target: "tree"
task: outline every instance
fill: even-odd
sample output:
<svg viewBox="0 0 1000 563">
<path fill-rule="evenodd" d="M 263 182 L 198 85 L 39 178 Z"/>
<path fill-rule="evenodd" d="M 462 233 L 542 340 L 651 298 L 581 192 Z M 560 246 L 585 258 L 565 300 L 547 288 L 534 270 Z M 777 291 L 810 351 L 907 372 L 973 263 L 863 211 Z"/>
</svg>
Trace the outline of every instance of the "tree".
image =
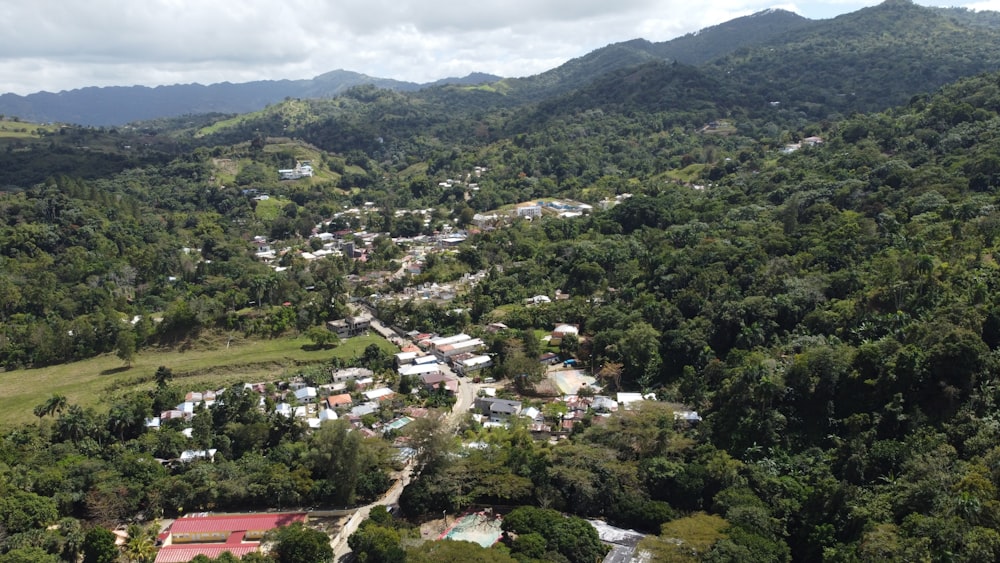
<svg viewBox="0 0 1000 563">
<path fill-rule="evenodd" d="M 0 556 L 0 563 L 59 563 L 60 560 L 58 556 L 50 554 L 40 547 L 30 546 L 32 547 L 24 547 L 13 549 Z"/>
<path fill-rule="evenodd" d="M 116 356 L 124 362 L 126 366 L 130 368 L 135 357 L 136 349 L 136 342 L 134 333 L 128 329 L 120 331 L 115 345 L 116 351 Z"/>
<path fill-rule="evenodd" d="M 166 388 L 173 377 L 172 370 L 165 366 L 159 366 L 154 375 L 154 379 L 158 389 L 162 389 Z"/>
<path fill-rule="evenodd" d="M 134 524 L 128 526 L 128 539 L 123 548 L 123 556 L 131 563 L 151 563 L 155 557 L 157 551 L 155 545 L 156 534 L 154 529 Z"/>
<path fill-rule="evenodd" d="M 115 543 L 116 536 L 110 531 L 101 527 L 95 527 L 88 531 L 84 537 L 83 550 L 83 563 L 117 563 L 119 556 L 119 551 Z"/>
<path fill-rule="evenodd" d="M 40 418 L 47 416 L 53 416 L 56 414 L 60 414 L 66 409 L 67 403 L 67 399 L 64 395 L 54 394 L 43 403 L 34 407 L 34 414 Z"/>
<path fill-rule="evenodd" d="M 400 546 L 400 535 L 394 528 L 377 524 L 374 520 L 369 519 L 364 521 L 354 533 L 348 539 L 348 544 L 361 563 L 403 563 L 406 559 L 406 554 Z"/>
<path fill-rule="evenodd" d="M 53 499 L 30 492 L 14 490 L 5 492 L 0 500 L 0 527 L 10 533 L 16 534 L 42 528 L 56 521 L 58 515 L 56 503 Z"/>
<path fill-rule="evenodd" d="M 336 333 L 330 331 L 323 327 L 317 326 L 313 326 L 306 331 L 306 335 L 313 343 L 316 348 L 329 349 L 336 348 L 340 341 Z"/>
<path fill-rule="evenodd" d="M 352 432 L 348 421 L 342 417 L 331 424 L 325 424 L 313 434 L 309 441 L 308 462 L 314 477 L 326 480 L 329 501 L 339 504 L 350 504 L 354 501 L 356 484 L 360 476 L 361 466 L 361 435 L 357 432 Z"/>
<path fill-rule="evenodd" d="M 299 522 L 287 526 L 281 527 L 268 533 L 268 539 L 274 543 L 272 550 L 278 563 L 327 563 L 332 561 L 334 555 L 329 536 L 321 531 L 307 527 Z"/>
<path fill-rule="evenodd" d="M 476 543 L 465 541 L 450 540 L 446 541 L 428 541 L 415 548 L 408 549 L 406 553 L 406 563 L 464 563 L 468 562 L 485 563 L 515 563 L 519 561 L 508 555 L 501 547 L 485 548 Z"/>
</svg>

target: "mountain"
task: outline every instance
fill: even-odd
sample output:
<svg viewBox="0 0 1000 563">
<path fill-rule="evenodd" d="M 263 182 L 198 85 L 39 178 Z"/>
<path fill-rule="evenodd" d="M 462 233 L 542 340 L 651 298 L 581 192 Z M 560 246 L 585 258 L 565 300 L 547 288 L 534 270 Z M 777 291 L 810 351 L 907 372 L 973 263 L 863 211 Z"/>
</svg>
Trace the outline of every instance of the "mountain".
<svg viewBox="0 0 1000 563">
<path fill-rule="evenodd" d="M 596 78 L 606 73 L 655 61 L 676 61 L 693 65 L 698 65 L 745 47 L 773 39 L 794 30 L 811 26 L 814 21 L 783 10 L 769 10 L 740 18 L 665 42 L 654 43 L 644 39 L 637 39 L 608 45 L 535 76 L 503 80 L 500 88 L 509 94 L 527 100 L 539 100 L 553 95 L 562 94 L 587 85 Z"/>
<path fill-rule="evenodd" d="M 888 0 L 882 4 L 798 28 L 749 48 L 739 49 L 704 66 L 707 71 L 714 71 L 749 97 L 766 99 L 814 118 L 824 118 L 834 112 L 876 111 L 904 103 L 915 94 L 928 92 L 964 77 L 1000 69 L 1000 30 L 995 12 L 971 13 L 963 10 L 926 8 L 905 0 Z"/>
<path fill-rule="evenodd" d="M 237 84 L 227 82 L 209 85 L 192 84 L 151 87 L 140 86 L 124 87 L 90 87 L 57 93 L 41 92 L 24 96 L 13 94 L 0 95 L 0 114 L 15 115 L 32 122 L 58 122 L 97 126 L 114 126 L 136 121 L 191 114 L 216 113 L 245 113 L 254 111 L 287 98 L 319 98 L 336 96 L 355 86 L 372 85 L 382 88 L 401 91 L 415 91 L 431 85 L 450 84 L 471 85 L 499 80 L 496 76 L 479 73 L 471 74 L 463 78 L 446 78 L 427 85 L 373 77 L 347 70 L 335 70 L 308 80 L 257 81 Z"/>
</svg>

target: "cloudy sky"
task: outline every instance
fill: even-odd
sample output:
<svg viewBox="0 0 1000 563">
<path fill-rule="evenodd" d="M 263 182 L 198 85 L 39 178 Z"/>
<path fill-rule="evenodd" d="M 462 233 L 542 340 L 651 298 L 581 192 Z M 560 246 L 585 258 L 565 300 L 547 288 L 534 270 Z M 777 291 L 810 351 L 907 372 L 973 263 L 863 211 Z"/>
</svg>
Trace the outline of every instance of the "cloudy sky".
<svg viewBox="0 0 1000 563">
<path fill-rule="evenodd" d="M 777 4 L 754 0 L 716 0 L 705 6 L 689 0 L 483 0 L 472 2 L 437 0 L 99 0 L 0 0 L 0 93 L 54 92 L 88 86 L 237 82 L 266 79 L 308 78 L 340 68 L 380 77 L 423 82 L 480 71 L 509 77 L 533 75 L 610 43 L 640 37 L 659 42 L 767 8 L 783 8 L 814 19 L 827 18 L 879 3 L 875 1 L 833 0 L 788 1 Z M 917 2 L 1000 10 L 1000 0 L 967 2 L 951 0 Z"/>
</svg>

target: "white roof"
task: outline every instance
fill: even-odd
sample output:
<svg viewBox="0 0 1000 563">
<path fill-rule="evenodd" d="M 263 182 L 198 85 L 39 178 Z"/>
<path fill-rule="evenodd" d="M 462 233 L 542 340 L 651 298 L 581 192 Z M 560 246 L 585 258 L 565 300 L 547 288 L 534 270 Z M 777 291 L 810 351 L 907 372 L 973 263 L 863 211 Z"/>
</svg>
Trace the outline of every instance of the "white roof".
<svg viewBox="0 0 1000 563">
<path fill-rule="evenodd" d="M 378 399 L 392 394 L 394 392 L 392 390 L 386 387 L 375 389 L 363 393 L 366 398 L 370 400 Z"/>
<path fill-rule="evenodd" d="M 181 453 L 180 461 L 185 463 L 193 461 L 196 459 L 212 459 L 217 451 L 216 449 L 211 449 L 207 450 L 188 450 Z"/>
<path fill-rule="evenodd" d="M 315 387 L 304 387 L 295 391 L 295 395 L 296 399 L 301 400 L 307 399 L 316 398 L 317 394 L 317 391 Z"/>
<path fill-rule="evenodd" d="M 639 402 L 644 400 L 642 393 L 638 393 L 618 392 L 617 395 L 617 402 L 621 404 L 627 404 L 635 402 Z"/>
<path fill-rule="evenodd" d="M 490 356 L 486 355 L 478 355 L 466 359 L 459 362 L 463 365 L 467 367 L 473 367 L 485 364 L 491 361 Z"/>
<path fill-rule="evenodd" d="M 413 360 L 418 357 L 418 352 L 402 352 L 395 354 L 395 356 L 398 362 L 403 363 L 409 362 Z"/>
<path fill-rule="evenodd" d="M 417 375 L 421 375 L 440 371 L 440 366 L 436 362 L 432 364 L 416 364 L 401 366 L 398 371 L 399 371 L 400 375 L 410 376 Z"/>
<path fill-rule="evenodd" d="M 454 344 L 460 342 L 471 339 L 471 336 L 463 333 L 447 337 L 441 337 L 430 339 L 431 344 L 437 347 L 444 345 Z"/>
</svg>

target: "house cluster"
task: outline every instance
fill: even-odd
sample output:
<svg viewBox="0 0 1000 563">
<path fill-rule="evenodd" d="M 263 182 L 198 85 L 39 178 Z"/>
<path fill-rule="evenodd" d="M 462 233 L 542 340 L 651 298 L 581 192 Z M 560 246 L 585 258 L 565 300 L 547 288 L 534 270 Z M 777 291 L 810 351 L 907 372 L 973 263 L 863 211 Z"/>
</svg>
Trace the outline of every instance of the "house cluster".
<svg viewBox="0 0 1000 563">
<path fill-rule="evenodd" d="M 185 563 L 201 555 L 214 560 L 227 551 L 239 559 L 260 550 L 262 539 L 266 533 L 276 528 L 289 525 L 298 522 L 305 523 L 308 517 L 306 513 L 270 513 L 266 514 L 240 514 L 213 516 L 199 514 L 174 520 L 171 524 L 158 538 L 162 546 L 159 550 L 154 563 Z"/>
<path fill-rule="evenodd" d="M 443 283 L 427 282 L 403 288 L 400 292 L 389 294 L 372 294 L 368 300 L 373 304 L 381 300 L 394 301 L 405 301 L 414 300 L 433 301 L 439 303 L 451 301 L 459 294 L 469 290 L 488 276 L 486 269 L 475 273 L 466 273 L 460 278 L 452 282 Z M 412 263 L 407 268 L 412 274 L 414 265 Z M 419 272 L 420 266 L 417 262 L 415 271 Z"/>
<path fill-rule="evenodd" d="M 632 193 L 617 194 L 614 198 L 606 198 L 600 201 L 598 205 L 602 210 L 606 210 L 616 206 L 620 204 L 626 200 L 632 197 Z"/>
<path fill-rule="evenodd" d="M 560 301 L 569 299 L 570 295 L 559 290 L 556 290 L 553 298 L 546 295 L 539 294 L 525 299 L 524 303 L 529 306 L 534 305 L 539 305 L 548 304 L 554 301 Z"/>
<path fill-rule="evenodd" d="M 453 393 L 458 391 L 458 383 L 451 373 L 465 376 L 491 366 L 493 361 L 489 356 L 482 353 L 485 347 L 483 340 L 463 333 L 450 336 L 439 336 L 431 334 L 410 333 L 410 338 L 418 344 L 405 346 L 395 357 L 399 376 L 418 377 L 423 385 L 429 390 L 444 388 Z"/>
<path fill-rule="evenodd" d="M 401 427 L 416 418 L 429 414 L 417 409 L 414 414 L 405 410 L 388 423 L 384 424 L 377 422 L 366 427 L 363 418 L 378 413 L 385 402 L 395 397 L 395 392 L 388 387 L 377 385 L 372 371 L 365 368 L 340 368 L 331 372 L 332 383 L 312 387 L 303 381 L 298 380 L 273 386 L 263 383 L 244 384 L 244 389 L 259 395 L 258 406 L 261 410 L 272 409 L 274 413 L 298 420 L 311 429 L 317 429 L 326 421 L 346 418 L 360 431 L 367 436 L 375 436 L 386 431 L 388 426 Z M 190 392 L 185 397 L 185 401 L 174 408 L 162 412 L 156 417 L 145 420 L 148 428 L 157 429 L 172 420 L 180 420 L 181 433 L 191 439 L 193 431 L 190 422 L 198 411 L 223 400 L 224 389 L 214 391 Z M 214 460 L 216 449 L 204 450 L 185 450 L 177 460 L 161 460 L 165 463 L 179 462 L 184 463 L 199 460 Z"/>
<path fill-rule="evenodd" d="M 311 165 L 311 161 L 301 161 L 296 163 L 295 167 L 291 169 L 279 169 L 278 172 L 280 180 L 295 180 L 307 177 L 311 177 L 315 174 Z"/>
</svg>

